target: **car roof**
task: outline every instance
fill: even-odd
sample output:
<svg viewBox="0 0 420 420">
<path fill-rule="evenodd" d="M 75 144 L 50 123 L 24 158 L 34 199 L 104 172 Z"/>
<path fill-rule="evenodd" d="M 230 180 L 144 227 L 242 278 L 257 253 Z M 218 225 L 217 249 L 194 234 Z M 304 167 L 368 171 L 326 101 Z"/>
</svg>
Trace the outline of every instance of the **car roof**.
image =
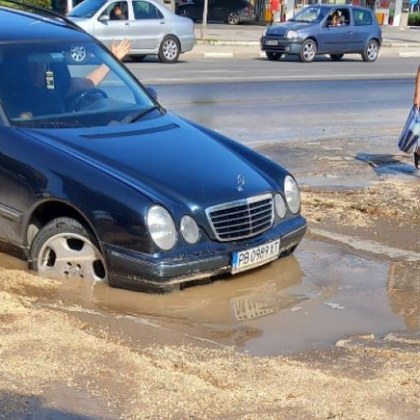
<svg viewBox="0 0 420 420">
<path fill-rule="evenodd" d="M 86 41 L 90 36 L 80 28 L 69 20 L 58 14 L 47 10 L 39 9 L 26 5 L 31 11 L 31 12 L 0 6 L 0 45 L 12 42 L 24 42 L 26 43 L 44 41 L 58 41 L 62 40 L 77 41 Z"/>
<path fill-rule="evenodd" d="M 364 6 L 359 5 L 347 4 L 338 4 L 340 3 L 332 4 L 324 4 L 326 3 L 321 4 L 317 3 L 318 4 L 307 5 L 304 7 L 313 7 L 318 8 L 316 7 L 327 9 L 341 9 L 345 8 L 352 9 L 361 9 L 366 10 L 370 12 L 372 12 L 373 11 L 369 8 Z"/>
</svg>

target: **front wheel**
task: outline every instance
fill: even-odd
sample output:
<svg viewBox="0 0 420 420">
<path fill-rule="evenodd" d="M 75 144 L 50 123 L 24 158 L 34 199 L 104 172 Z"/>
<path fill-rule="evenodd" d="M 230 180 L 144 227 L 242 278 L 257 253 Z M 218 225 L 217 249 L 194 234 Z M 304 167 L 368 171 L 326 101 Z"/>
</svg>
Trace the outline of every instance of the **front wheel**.
<svg viewBox="0 0 420 420">
<path fill-rule="evenodd" d="M 373 40 L 370 40 L 362 53 L 362 55 L 363 61 L 368 62 L 372 62 L 376 60 L 379 54 L 379 44 L 376 40 L 372 39 Z"/>
<path fill-rule="evenodd" d="M 315 41 L 311 39 L 308 39 L 303 42 L 299 55 L 301 61 L 305 63 L 309 63 L 313 61 L 316 55 L 317 51 L 317 45 Z"/>
<path fill-rule="evenodd" d="M 344 55 L 345 54 L 330 54 L 330 58 L 334 61 L 338 61 L 341 60 Z"/>
<path fill-rule="evenodd" d="M 277 52 L 268 52 L 267 50 L 266 54 L 267 58 L 272 61 L 276 61 L 280 59 L 282 56 L 282 54 Z"/>
<path fill-rule="evenodd" d="M 240 23 L 240 19 L 238 13 L 236 12 L 229 12 L 226 19 L 227 23 L 231 25 L 236 25 Z"/>
<path fill-rule="evenodd" d="M 160 62 L 165 63 L 173 63 L 177 61 L 180 54 L 180 47 L 179 42 L 174 36 L 170 35 L 164 38 L 160 46 L 158 57 Z"/>
<path fill-rule="evenodd" d="M 102 281 L 107 279 L 105 264 L 102 255 L 97 246 L 95 238 L 75 219 L 65 217 L 61 217 L 53 220 L 40 229 L 33 241 L 30 250 L 30 258 L 32 262 L 32 268 L 42 276 L 51 278 L 60 279 L 82 278 L 91 281 Z"/>
</svg>

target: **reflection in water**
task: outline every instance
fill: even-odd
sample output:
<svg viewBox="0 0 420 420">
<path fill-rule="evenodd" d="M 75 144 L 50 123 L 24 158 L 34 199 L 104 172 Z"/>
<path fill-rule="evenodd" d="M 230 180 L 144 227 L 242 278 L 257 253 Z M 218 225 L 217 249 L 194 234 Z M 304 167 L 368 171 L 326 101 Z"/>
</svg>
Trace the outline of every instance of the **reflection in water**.
<svg viewBox="0 0 420 420">
<path fill-rule="evenodd" d="M 303 298 L 291 295 L 284 290 L 302 281 L 303 273 L 295 257 L 290 256 L 248 273 L 226 278 L 207 285 L 191 287 L 175 293 L 160 295 L 148 294 L 113 288 L 101 283 L 89 284 L 85 281 L 69 282 L 63 282 L 60 291 L 60 300 L 72 296 L 84 301 L 86 306 L 92 305 L 98 309 L 119 314 L 125 314 L 135 316 L 149 316 L 191 321 L 197 323 L 227 325 L 243 320 L 269 315 L 294 304 Z"/>
<path fill-rule="evenodd" d="M 285 294 L 283 289 L 276 289 L 276 284 L 272 282 L 269 282 L 262 285 L 261 289 L 256 289 L 241 296 L 232 298 L 231 303 L 234 318 L 239 321 L 249 320 L 264 317 L 280 311 L 289 308 L 303 300 L 308 298 L 303 296 Z"/>
<path fill-rule="evenodd" d="M 254 355 L 270 356 L 308 349 L 329 346 L 344 336 L 363 333 L 372 333 L 381 336 L 391 331 L 406 329 L 412 331 L 420 327 L 420 283 L 418 266 L 410 268 L 398 263 L 390 265 L 382 259 L 376 260 L 353 253 L 337 245 L 305 238 L 295 254 L 250 272 L 227 278 L 207 285 L 191 287 L 175 293 L 164 295 L 154 295 L 112 288 L 102 283 L 94 284 L 80 280 L 58 282 L 60 287 L 51 289 L 22 284 L 18 291 L 28 296 L 37 296 L 39 304 L 59 303 L 57 307 L 71 311 L 85 322 L 117 329 L 127 337 L 143 340 L 144 330 L 139 325 L 148 325 L 169 334 L 231 346 Z M 2 261 L 3 267 L 14 268 L 17 261 L 7 258 Z"/>
<path fill-rule="evenodd" d="M 402 317 L 408 330 L 413 331 L 419 329 L 420 323 L 420 273 L 419 269 L 405 267 L 402 263 L 391 263 L 389 270 L 387 281 L 387 289 L 391 303 L 391 307 L 394 312 Z"/>
</svg>

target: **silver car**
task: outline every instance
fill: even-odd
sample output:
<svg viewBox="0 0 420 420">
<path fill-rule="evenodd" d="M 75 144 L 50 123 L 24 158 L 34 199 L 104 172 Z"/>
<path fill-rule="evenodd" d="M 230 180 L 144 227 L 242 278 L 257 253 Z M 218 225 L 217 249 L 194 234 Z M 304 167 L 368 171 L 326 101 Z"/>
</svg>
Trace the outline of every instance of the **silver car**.
<svg viewBox="0 0 420 420">
<path fill-rule="evenodd" d="M 194 25 L 191 19 L 179 16 L 173 13 L 160 2 L 153 0 L 126 0 L 122 1 L 108 0 L 85 0 L 69 12 L 68 17 L 82 28 L 108 46 L 111 45 L 112 40 L 120 40 L 126 38 L 132 40 L 132 50 L 131 55 L 141 60 L 147 55 L 157 55 L 160 61 L 166 63 L 172 63 L 177 61 L 180 54 L 192 50 L 195 43 Z M 83 50 L 75 49 L 72 57 L 74 61 L 82 61 L 87 58 Z"/>
</svg>

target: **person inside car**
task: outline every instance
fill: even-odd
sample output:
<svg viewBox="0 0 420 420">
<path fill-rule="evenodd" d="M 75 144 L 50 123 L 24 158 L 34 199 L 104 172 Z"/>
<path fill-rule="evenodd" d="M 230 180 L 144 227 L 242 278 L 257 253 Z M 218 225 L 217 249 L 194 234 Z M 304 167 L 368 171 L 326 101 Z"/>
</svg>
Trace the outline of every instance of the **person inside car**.
<svg viewBox="0 0 420 420">
<path fill-rule="evenodd" d="M 340 17 L 337 11 L 335 11 L 331 16 L 331 21 L 330 26 L 341 26 L 340 19 Z"/>
<path fill-rule="evenodd" d="M 66 111 L 68 104 L 72 102 L 72 97 L 80 96 L 82 92 L 97 87 L 105 78 L 111 69 L 103 63 L 84 77 L 71 77 L 66 61 L 49 61 L 41 55 L 34 55 L 29 57 L 11 54 L 10 63 L 13 69 L 13 75 L 9 71 L 7 88 L 1 93 L 1 101 L 8 115 L 13 118 L 30 119 L 34 116 L 49 114 L 58 114 Z M 131 42 L 125 39 L 119 42 L 113 41 L 111 47 L 111 52 L 121 61 L 131 50 Z"/>
<path fill-rule="evenodd" d="M 127 18 L 123 12 L 121 7 L 120 4 L 116 4 L 113 8 L 110 13 L 110 20 L 126 20 Z"/>
</svg>

